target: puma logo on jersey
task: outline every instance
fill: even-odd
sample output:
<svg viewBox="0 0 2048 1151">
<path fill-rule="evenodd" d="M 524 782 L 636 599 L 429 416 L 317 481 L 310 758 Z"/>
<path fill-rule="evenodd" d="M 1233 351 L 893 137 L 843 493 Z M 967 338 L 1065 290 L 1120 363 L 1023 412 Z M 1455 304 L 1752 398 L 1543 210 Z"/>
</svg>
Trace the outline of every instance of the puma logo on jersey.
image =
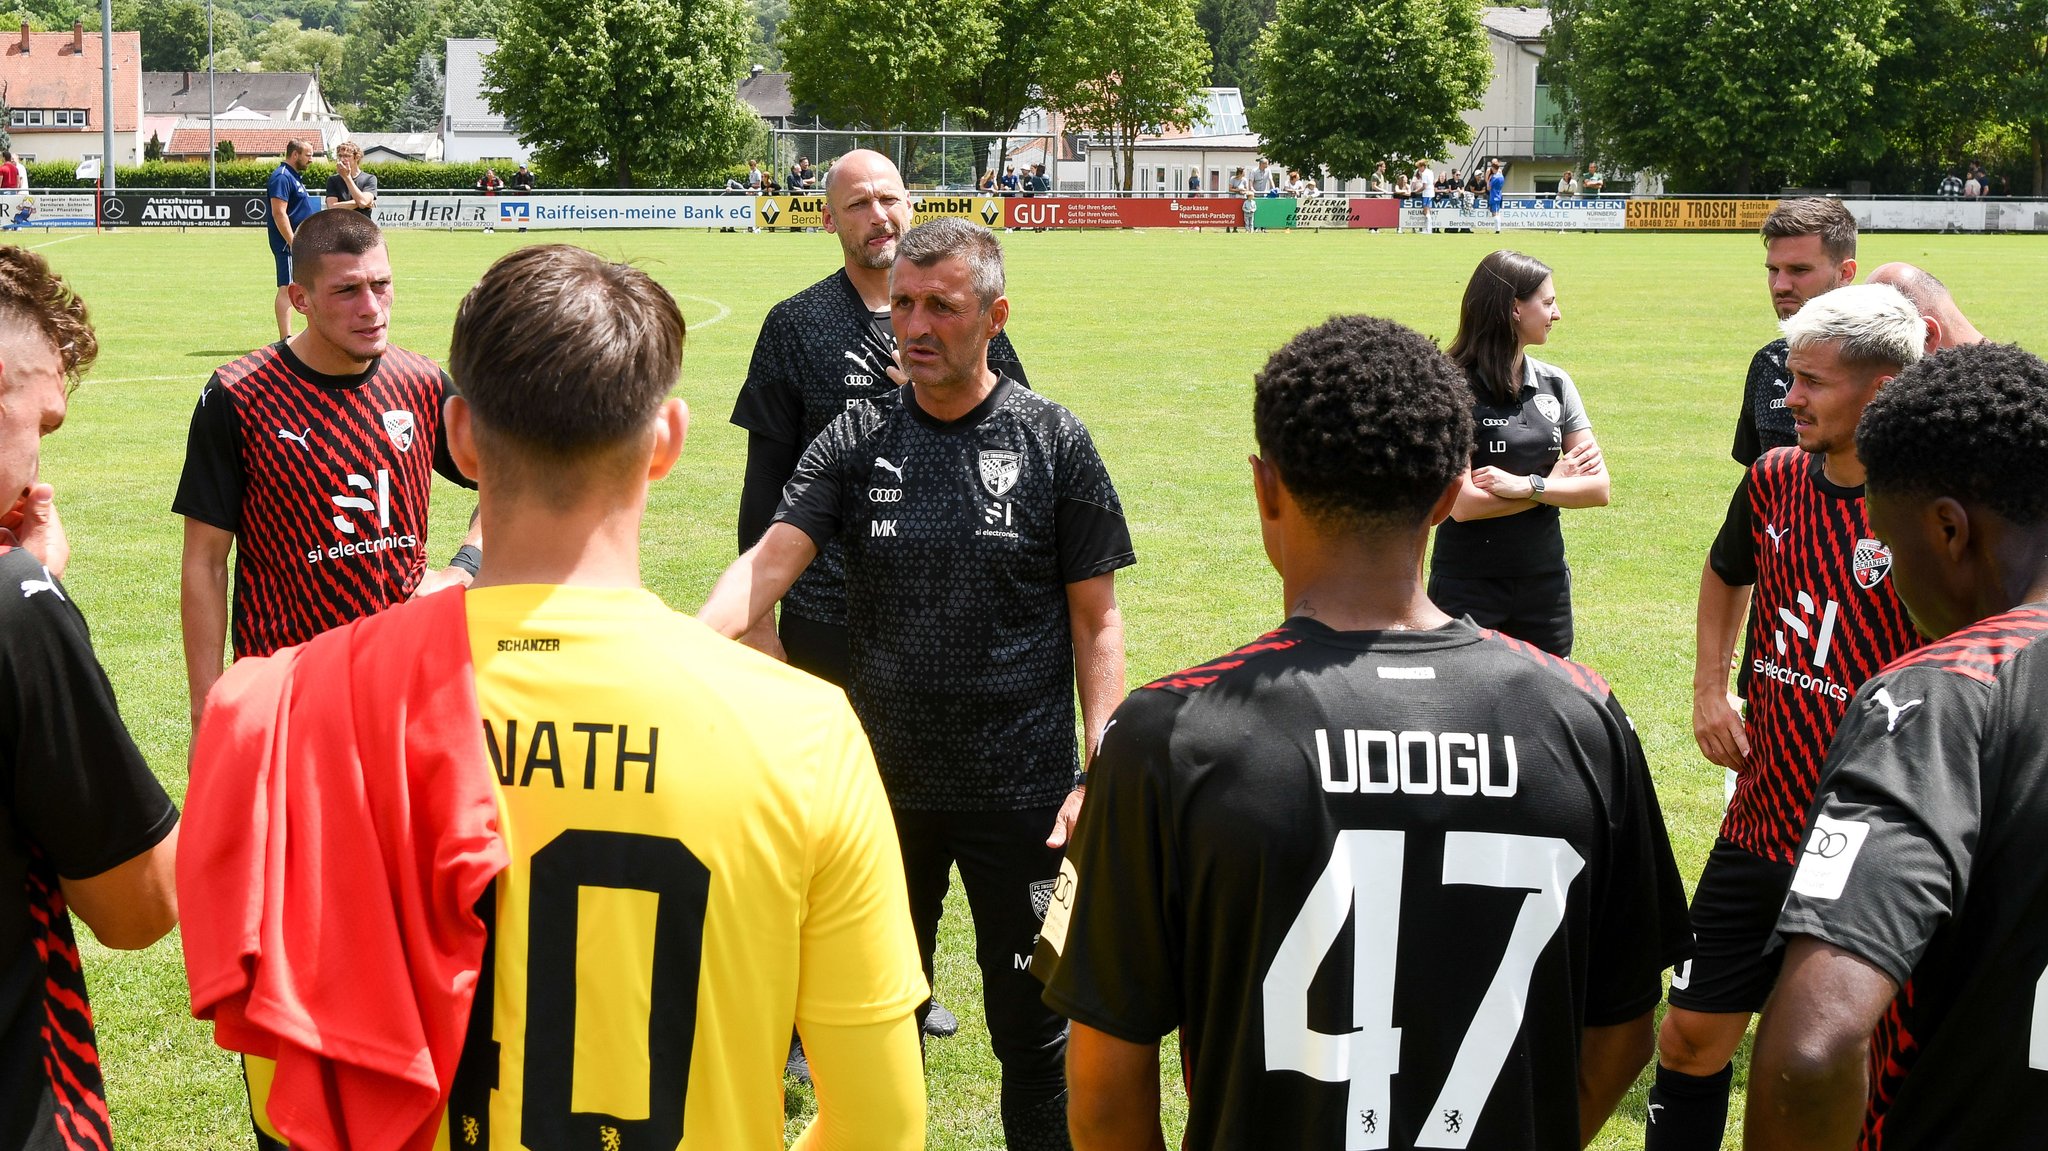
<svg viewBox="0 0 2048 1151">
<path fill-rule="evenodd" d="M 895 475 L 899 483 L 904 482 L 904 475 L 902 469 L 881 457 L 877 456 L 874 462 L 875 466 L 886 470 Z"/>
<path fill-rule="evenodd" d="M 1896 702 L 1887 688 L 1880 688 L 1874 693 L 1873 700 L 1885 708 L 1888 713 L 1887 734 L 1895 731 L 1897 723 L 1908 710 L 1925 702 L 1921 699 L 1908 700 L 1903 703 Z"/>
<path fill-rule="evenodd" d="M 65 598 L 46 565 L 43 569 L 44 579 L 32 579 L 20 581 L 20 587 L 24 600 L 41 592 L 49 592 L 62 602 Z"/>
<path fill-rule="evenodd" d="M 866 356 L 852 351 L 844 351 L 843 356 L 870 373 L 874 373 L 877 369 L 871 364 Z"/>
<path fill-rule="evenodd" d="M 310 451 L 309 437 L 311 429 L 307 427 L 303 432 L 295 434 L 286 429 L 278 429 L 277 438 L 282 441 L 295 442 L 304 449 Z"/>
<path fill-rule="evenodd" d="M 1790 534 L 1790 527 L 1781 529 L 1771 524 L 1766 524 L 1765 533 L 1770 539 L 1773 545 L 1774 551 L 1782 548 L 1782 543 Z"/>
</svg>

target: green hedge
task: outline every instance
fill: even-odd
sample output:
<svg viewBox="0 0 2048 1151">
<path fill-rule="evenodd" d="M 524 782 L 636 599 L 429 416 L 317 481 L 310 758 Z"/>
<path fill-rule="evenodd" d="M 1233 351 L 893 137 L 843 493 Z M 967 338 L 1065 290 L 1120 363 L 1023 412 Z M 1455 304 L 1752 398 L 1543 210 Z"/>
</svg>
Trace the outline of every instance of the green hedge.
<svg viewBox="0 0 2048 1151">
<path fill-rule="evenodd" d="M 439 189 L 472 190 L 487 166 L 480 163 L 431 163 L 395 162 L 366 164 L 364 169 L 376 176 L 381 187 L 397 189 Z M 205 188 L 208 184 L 208 167 L 204 162 L 160 161 L 116 169 L 116 186 L 124 189 Z M 230 190 L 261 190 L 276 167 L 277 161 L 237 160 L 217 164 L 217 187 Z M 28 165 L 31 188 L 66 188 L 91 185 L 90 181 L 76 180 L 74 162 L 40 161 Z M 309 166 L 303 178 L 310 191 L 320 193 L 336 169 L 332 163 L 317 162 Z M 517 165 L 492 165 L 500 178 L 508 182 Z"/>
</svg>

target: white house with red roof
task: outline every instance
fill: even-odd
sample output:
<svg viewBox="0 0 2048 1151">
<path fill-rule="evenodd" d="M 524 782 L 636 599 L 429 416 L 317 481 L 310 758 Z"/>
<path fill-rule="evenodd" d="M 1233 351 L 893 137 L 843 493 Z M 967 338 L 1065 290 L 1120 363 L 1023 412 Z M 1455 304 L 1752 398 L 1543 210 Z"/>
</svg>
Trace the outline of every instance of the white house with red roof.
<svg viewBox="0 0 2048 1151">
<path fill-rule="evenodd" d="M 65 32 L 33 32 L 24 20 L 18 36 L 8 37 L 0 54 L 0 95 L 9 110 L 7 127 L 17 159 L 76 162 L 88 158 L 103 158 L 103 130 L 108 113 L 103 99 L 101 35 L 86 32 L 81 22 Z M 121 166 L 139 163 L 143 157 L 140 33 L 127 31 L 113 34 L 112 48 L 115 146 L 113 162 Z"/>
</svg>

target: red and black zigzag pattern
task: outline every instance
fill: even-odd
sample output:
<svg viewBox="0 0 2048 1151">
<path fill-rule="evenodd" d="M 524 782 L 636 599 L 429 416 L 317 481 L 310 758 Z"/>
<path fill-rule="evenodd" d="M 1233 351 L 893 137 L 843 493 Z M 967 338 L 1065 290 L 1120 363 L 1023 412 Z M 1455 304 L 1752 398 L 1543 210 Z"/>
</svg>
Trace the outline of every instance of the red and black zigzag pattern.
<svg viewBox="0 0 2048 1151">
<path fill-rule="evenodd" d="M 1287 638 L 1287 629 L 1283 627 L 1272 631 L 1218 659 L 1165 676 L 1146 685 L 1141 690 L 1169 689 L 1182 691 L 1202 688 L 1214 683 L 1224 673 L 1240 668 L 1252 657 L 1263 653 L 1285 651 L 1298 645 L 1299 639 Z"/>
<path fill-rule="evenodd" d="M 380 360 L 370 380 L 347 390 L 323 388 L 297 377 L 274 347 L 259 350 L 220 370 L 219 378 L 235 407 L 238 457 L 245 477 L 237 542 L 234 644 L 237 657 L 266 655 L 406 599 L 426 568 L 424 544 L 442 397 L 441 372 L 425 358 L 393 348 Z M 401 450 L 383 426 L 384 411 L 413 412 L 411 445 Z M 381 540 L 411 541 L 344 557 L 327 555 L 335 545 L 360 545 Z M 377 512 L 335 504 L 337 496 L 364 499 L 381 507 Z M 379 471 L 389 471 L 388 484 L 379 485 Z M 351 474 L 372 485 L 349 484 Z"/>
<path fill-rule="evenodd" d="M 1590 668 L 1571 660 L 1546 651 L 1520 639 L 1488 629 L 1480 629 L 1482 636 L 1502 642 L 1508 649 L 1568 681 L 1581 691 L 1603 701 L 1613 693 L 1605 678 Z"/>
<path fill-rule="evenodd" d="M 1743 669 L 1743 691 L 1748 704 L 1749 769 L 1741 775 L 1721 833 L 1745 851 L 1786 864 L 1794 864 L 1826 750 L 1858 686 L 1922 642 L 1887 575 L 1867 589 L 1856 580 L 1857 543 L 1871 539 L 1862 498 L 1846 498 L 1823 491 L 1812 476 L 1813 457 L 1793 448 L 1767 453 L 1751 470 L 1752 544 L 1758 563 L 1747 648 L 1752 665 Z M 1763 674 L 1757 664 L 1775 665 L 1778 675 Z"/>
<path fill-rule="evenodd" d="M 1873 1031 L 1869 1059 L 1869 1096 L 1858 1144 L 1859 1151 L 1882 1151 L 1887 1113 L 1900 1087 L 1917 1058 L 1921 1047 L 1906 1021 L 1917 997 L 1915 983 L 1909 978 Z"/>
<path fill-rule="evenodd" d="M 2003 665 L 2048 631 L 2048 607 L 2026 606 L 1984 620 L 1896 660 L 1887 669 L 1909 666 L 1929 667 L 1952 672 L 1986 683 L 1992 682 Z"/>
<path fill-rule="evenodd" d="M 45 971 L 42 1027 L 42 1067 L 51 1092 L 54 1126 L 66 1151 L 110 1151 L 112 1144 L 109 1119 L 91 1015 L 81 964 L 66 904 L 52 868 L 39 850 L 32 850 L 25 886 L 34 931 L 33 942 Z"/>
</svg>

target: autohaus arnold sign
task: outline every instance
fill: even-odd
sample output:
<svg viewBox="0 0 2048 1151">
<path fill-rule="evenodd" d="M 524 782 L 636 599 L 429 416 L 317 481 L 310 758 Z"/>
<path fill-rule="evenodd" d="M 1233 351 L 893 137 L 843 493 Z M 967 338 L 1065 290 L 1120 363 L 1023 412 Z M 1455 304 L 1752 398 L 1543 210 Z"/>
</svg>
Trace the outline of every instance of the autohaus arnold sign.
<svg viewBox="0 0 2048 1151">
<path fill-rule="evenodd" d="M 263 193 L 188 193 L 144 191 L 124 192 L 102 195 L 100 205 L 100 223 L 108 227 L 264 227 L 270 208 Z"/>
</svg>

